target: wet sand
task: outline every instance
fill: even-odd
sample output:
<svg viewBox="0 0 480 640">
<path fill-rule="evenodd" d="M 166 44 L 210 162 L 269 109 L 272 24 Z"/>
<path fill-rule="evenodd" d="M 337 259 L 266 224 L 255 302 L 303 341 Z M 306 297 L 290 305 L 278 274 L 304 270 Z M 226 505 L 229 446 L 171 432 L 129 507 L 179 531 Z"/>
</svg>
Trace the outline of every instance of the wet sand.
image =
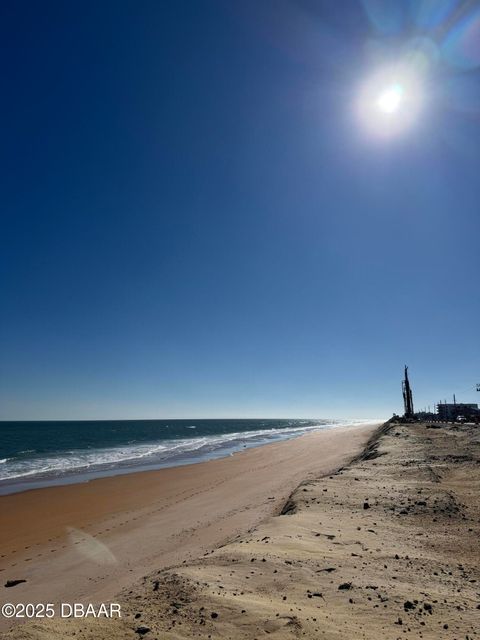
<svg viewBox="0 0 480 640">
<path fill-rule="evenodd" d="M 0 497 L 0 575 L 3 602 L 110 602 L 121 589 L 128 588 L 152 570 L 191 562 L 259 524 L 263 520 L 279 511 L 295 487 L 307 478 L 314 478 L 333 471 L 359 453 L 375 427 L 342 427 L 318 432 L 285 442 L 272 444 L 242 452 L 228 458 L 187 466 L 99 479 L 87 483 L 46 488 Z M 14 587 L 3 587 L 8 580 L 26 580 Z M 12 623 L 0 617 L 1 628 L 6 629 Z M 21 632 L 17 624 L 13 638 Z M 29 622 L 22 633 L 28 633 Z"/>
</svg>

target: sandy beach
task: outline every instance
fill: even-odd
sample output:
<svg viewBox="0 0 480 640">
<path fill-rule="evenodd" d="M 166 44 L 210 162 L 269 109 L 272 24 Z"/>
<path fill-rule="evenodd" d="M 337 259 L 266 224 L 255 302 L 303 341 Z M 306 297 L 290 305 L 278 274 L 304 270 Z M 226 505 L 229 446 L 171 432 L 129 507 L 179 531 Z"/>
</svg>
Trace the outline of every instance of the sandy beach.
<svg viewBox="0 0 480 640">
<path fill-rule="evenodd" d="M 2 602 L 92 602 L 111 601 L 121 589 L 129 587 L 151 571 L 195 560 L 255 526 L 281 509 L 292 490 L 307 478 L 314 478 L 334 470 L 359 453 L 374 429 L 373 425 L 357 427 L 341 427 L 317 432 L 284 442 L 251 449 L 223 459 L 192 465 L 93 480 L 87 483 L 46 488 L 0 497 L 2 524 L 0 531 L 0 573 L 3 585 L 9 580 L 26 580 L 12 588 L 3 588 Z M 10 621 L 0 618 L 3 630 L 9 626 Z"/>
<path fill-rule="evenodd" d="M 254 515 L 246 508 L 224 537 L 231 541 L 220 545 L 220 532 L 211 548 L 196 543 L 184 532 L 177 539 L 190 540 L 191 560 L 179 555 L 169 568 L 162 568 L 162 557 L 152 557 L 150 570 L 121 590 L 121 581 L 114 600 L 122 605 L 122 619 L 54 620 L 15 626 L 4 638 L 43 639 L 77 636 L 94 640 L 140 638 L 226 638 L 237 639 L 301 637 L 332 640 L 348 638 L 387 639 L 411 638 L 473 640 L 478 634 L 480 599 L 480 430 L 468 425 L 387 424 L 375 431 L 365 428 L 346 433 L 319 434 L 241 454 L 235 462 L 256 478 L 271 483 Z M 303 461 L 303 480 L 290 496 L 285 492 L 288 482 L 278 483 L 278 466 L 274 463 L 262 471 L 262 459 L 278 460 L 291 446 L 289 463 Z M 308 468 L 309 453 L 320 453 L 330 460 Z M 284 497 L 283 504 L 267 500 L 274 495 L 274 478 Z M 337 455 L 340 442 L 348 446 L 340 462 Z M 98 596 L 102 591 L 93 582 L 92 591 Z M 33 586 L 17 586 L 18 594 Z M 336 461 L 336 468 L 319 474 Z M 214 537 L 207 528 L 204 535 Z"/>
<path fill-rule="evenodd" d="M 125 638 L 146 628 L 151 638 L 230 638 L 234 639 L 307 637 L 314 639 L 377 638 L 395 640 L 400 638 L 457 639 L 471 640 L 478 636 L 480 567 L 480 433 L 476 426 L 430 426 L 418 424 L 386 426 L 377 441 L 372 440 L 358 459 L 331 475 L 301 484 L 286 503 L 281 515 L 270 518 L 229 545 L 190 565 L 148 576 L 133 594 L 123 594 L 128 619 L 108 627 L 110 621 L 81 626 L 88 638 L 104 637 Z"/>
</svg>

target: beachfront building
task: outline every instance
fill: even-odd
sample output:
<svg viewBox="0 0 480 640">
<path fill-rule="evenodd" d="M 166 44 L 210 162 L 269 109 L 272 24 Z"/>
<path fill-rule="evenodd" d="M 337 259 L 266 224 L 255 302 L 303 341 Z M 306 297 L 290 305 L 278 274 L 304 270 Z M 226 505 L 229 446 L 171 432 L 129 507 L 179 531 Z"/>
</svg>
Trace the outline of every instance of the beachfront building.
<svg viewBox="0 0 480 640">
<path fill-rule="evenodd" d="M 437 414 L 440 420 L 452 421 L 456 420 L 460 415 L 468 419 L 478 417 L 480 413 L 478 408 L 478 404 L 472 403 L 441 403 L 437 405 Z"/>
</svg>

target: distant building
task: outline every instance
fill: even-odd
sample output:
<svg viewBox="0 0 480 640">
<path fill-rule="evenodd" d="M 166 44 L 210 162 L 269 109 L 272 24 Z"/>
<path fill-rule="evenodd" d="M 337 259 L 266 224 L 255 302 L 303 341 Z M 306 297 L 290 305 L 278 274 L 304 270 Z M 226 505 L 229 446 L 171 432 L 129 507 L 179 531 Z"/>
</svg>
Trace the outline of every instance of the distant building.
<svg viewBox="0 0 480 640">
<path fill-rule="evenodd" d="M 458 416 L 463 416 L 466 418 L 477 417 L 480 413 L 478 408 L 478 404 L 472 403 L 457 403 L 453 404 L 445 403 L 441 403 L 437 405 L 437 414 L 440 420 L 444 420 L 451 421 L 456 420 Z"/>
<path fill-rule="evenodd" d="M 427 411 L 420 411 L 415 413 L 415 417 L 420 420 L 423 421 L 433 421 L 437 418 L 438 419 L 437 415 L 431 412 Z"/>
</svg>

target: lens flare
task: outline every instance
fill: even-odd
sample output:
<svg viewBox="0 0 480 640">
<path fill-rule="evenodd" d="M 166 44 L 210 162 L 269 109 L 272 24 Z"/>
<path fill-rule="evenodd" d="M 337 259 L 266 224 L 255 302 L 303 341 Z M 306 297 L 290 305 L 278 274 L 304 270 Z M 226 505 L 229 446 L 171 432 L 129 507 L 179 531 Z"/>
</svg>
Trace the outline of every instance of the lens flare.
<svg viewBox="0 0 480 640">
<path fill-rule="evenodd" d="M 452 67 L 464 70 L 471 70 L 480 67 L 480 7 L 466 15 L 465 18 L 454 25 L 449 32 L 442 45 L 442 51 L 444 58 Z"/>
<path fill-rule="evenodd" d="M 117 561 L 114 555 L 105 544 L 101 542 L 89 534 L 79 529 L 71 527 L 67 527 L 68 536 L 73 547 L 84 559 L 102 565 L 114 565 Z"/>
</svg>

